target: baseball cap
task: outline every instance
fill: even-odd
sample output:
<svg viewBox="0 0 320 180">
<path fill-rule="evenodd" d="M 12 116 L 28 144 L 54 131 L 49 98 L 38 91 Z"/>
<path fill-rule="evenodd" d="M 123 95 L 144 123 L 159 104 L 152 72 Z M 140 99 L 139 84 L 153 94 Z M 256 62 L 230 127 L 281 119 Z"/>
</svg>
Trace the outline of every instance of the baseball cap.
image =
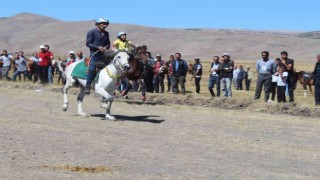
<svg viewBox="0 0 320 180">
<path fill-rule="evenodd" d="M 40 45 L 40 49 L 45 49 L 45 46 L 44 45 Z"/>
<path fill-rule="evenodd" d="M 223 53 L 222 57 L 226 56 L 230 57 L 230 54 L 228 53 Z"/>
<path fill-rule="evenodd" d="M 156 57 L 161 57 L 161 55 L 162 54 L 158 53 L 157 52 Z"/>
</svg>

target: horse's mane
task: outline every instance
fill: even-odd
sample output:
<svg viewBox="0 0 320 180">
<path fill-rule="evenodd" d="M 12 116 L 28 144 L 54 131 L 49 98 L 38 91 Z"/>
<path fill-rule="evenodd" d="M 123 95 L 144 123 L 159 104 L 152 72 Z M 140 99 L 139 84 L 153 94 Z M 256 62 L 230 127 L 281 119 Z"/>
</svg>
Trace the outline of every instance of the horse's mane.
<svg viewBox="0 0 320 180">
<path fill-rule="evenodd" d="M 117 53 L 117 52 L 110 51 L 106 51 L 102 53 L 102 55 L 101 59 L 105 61 L 109 61 L 112 60 Z"/>
<path fill-rule="evenodd" d="M 141 78 L 142 74 L 142 62 L 146 56 L 144 51 L 141 51 L 144 49 L 140 46 L 136 46 L 132 44 L 129 44 L 128 48 L 128 52 L 131 56 L 129 61 L 130 67 L 130 69 L 126 72 L 126 76 L 131 80 L 136 80 Z"/>
</svg>

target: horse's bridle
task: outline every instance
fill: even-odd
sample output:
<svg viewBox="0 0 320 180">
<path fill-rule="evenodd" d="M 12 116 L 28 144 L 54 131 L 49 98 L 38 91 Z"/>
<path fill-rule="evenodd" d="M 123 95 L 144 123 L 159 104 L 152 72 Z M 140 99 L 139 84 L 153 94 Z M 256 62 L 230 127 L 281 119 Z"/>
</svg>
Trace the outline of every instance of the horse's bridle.
<svg viewBox="0 0 320 180">
<path fill-rule="evenodd" d="M 137 52 L 142 49 L 141 48 L 138 48 L 134 49 L 134 51 L 130 54 L 132 54 L 132 58 L 133 57 L 139 61 L 140 61 L 141 63 L 143 58 L 140 57 L 140 53 L 146 53 L 144 52 Z"/>
<path fill-rule="evenodd" d="M 126 52 L 130 57 L 130 53 L 129 53 L 125 50 L 121 50 L 117 51 L 117 52 L 112 59 L 111 63 L 114 65 L 117 70 L 122 71 L 124 70 L 124 65 L 122 65 L 118 59 L 119 58 L 114 59 L 115 55 L 116 57 L 118 53 L 121 52 Z M 117 61 L 120 66 L 120 67 L 117 65 L 115 61 Z"/>
</svg>

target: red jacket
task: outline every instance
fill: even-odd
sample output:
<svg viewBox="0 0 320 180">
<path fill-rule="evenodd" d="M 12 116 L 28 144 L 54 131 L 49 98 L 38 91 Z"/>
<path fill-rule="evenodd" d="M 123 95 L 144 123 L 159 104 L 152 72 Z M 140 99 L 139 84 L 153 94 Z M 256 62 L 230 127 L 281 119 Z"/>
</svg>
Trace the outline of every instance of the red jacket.
<svg viewBox="0 0 320 180">
<path fill-rule="evenodd" d="M 50 60 L 50 53 L 48 52 L 39 52 L 38 56 L 39 58 L 39 60 L 38 65 L 41 66 L 49 66 Z"/>
<path fill-rule="evenodd" d="M 154 67 L 154 72 L 155 74 L 159 74 L 160 67 L 164 65 L 165 63 L 166 62 L 162 60 L 160 61 L 156 61 L 156 63 Z"/>
</svg>

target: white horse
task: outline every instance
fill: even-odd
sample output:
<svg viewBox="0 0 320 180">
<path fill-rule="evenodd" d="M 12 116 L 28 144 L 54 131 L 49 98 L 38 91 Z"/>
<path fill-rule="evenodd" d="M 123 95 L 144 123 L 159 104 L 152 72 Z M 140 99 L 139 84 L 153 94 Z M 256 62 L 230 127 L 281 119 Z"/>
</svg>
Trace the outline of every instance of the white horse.
<svg viewBox="0 0 320 180">
<path fill-rule="evenodd" d="M 99 72 L 98 79 L 95 83 L 95 92 L 99 94 L 103 97 L 104 101 L 101 107 L 106 108 L 106 113 L 105 118 L 111 120 L 115 120 L 115 117 L 110 115 L 110 111 L 113 98 L 115 90 L 119 87 L 119 80 L 122 75 L 124 71 L 128 70 L 130 67 L 129 62 L 130 54 L 126 51 L 119 51 L 111 54 L 111 58 L 113 57 L 110 63 L 104 68 Z M 70 64 L 72 65 L 67 66 L 65 73 L 66 77 L 66 84 L 62 89 L 63 97 L 64 97 L 63 108 L 64 112 L 68 109 L 68 105 L 69 101 L 68 100 L 67 93 L 68 89 L 77 84 L 81 85 L 80 86 L 80 91 L 77 98 L 78 115 L 83 116 L 88 116 L 88 114 L 83 111 L 82 107 L 82 103 L 85 93 L 86 79 L 82 79 L 78 78 L 72 76 L 72 72 L 76 65 L 82 61 Z"/>
</svg>

